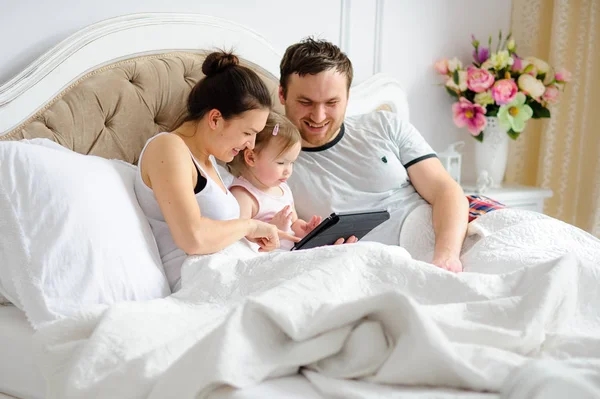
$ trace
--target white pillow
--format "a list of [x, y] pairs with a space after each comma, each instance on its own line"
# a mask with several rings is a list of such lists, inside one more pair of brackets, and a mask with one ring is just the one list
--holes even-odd
[[72, 152], [71, 150], [51, 140], [42, 138], [35, 138], [31, 139], [23, 139], [19, 141], [22, 143], [33, 144], [66, 152]]
[[[52, 148], [58, 150], [69, 152], [70, 150], [53, 141], [48, 139], [38, 138], [32, 139], [24, 139], [19, 142], [25, 143], [43, 146], [48, 148]], [[0, 268], [0, 304], [10, 304], [11, 302], [5, 297], [1, 293], [6, 291], [5, 290], [2, 285], [2, 274]], [[19, 300], [15, 299], [17, 302]]]
[[145, 300], [168, 296], [170, 292], [155, 241], [148, 222], [137, 202], [133, 187], [137, 168], [122, 162], [78, 154], [72, 151], [20, 142], [0, 142], [0, 283], [0, 293], [24, 311], [35, 328], [46, 322], [75, 313], [85, 308], [129, 300]]

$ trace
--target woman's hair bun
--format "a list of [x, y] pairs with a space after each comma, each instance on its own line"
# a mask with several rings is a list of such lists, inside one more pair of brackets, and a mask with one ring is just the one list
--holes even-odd
[[217, 51], [209, 54], [205, 59], [202, 65], [202, 72], [208, 77], [213, 76], [222, 72], [226, 70], [231, 67], [239, 65], [239, 61], [238, 57], [231, 52]]

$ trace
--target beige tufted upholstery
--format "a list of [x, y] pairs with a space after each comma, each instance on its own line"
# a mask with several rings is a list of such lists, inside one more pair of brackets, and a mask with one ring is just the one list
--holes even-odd
[[[200, 70], [205, 54], [185, 53], [169, 53], [159, 55], [139, 57], [109, 65], [89, 73], [76, 81], [29, 119], [6, 134], [0, 140], [15, 140], [37, 138], [47, 138], [79, 153], [119, 159], [136, 164], [145, 140], [161, 131], [171, 131], [180, 124], [186, 114], [186, 101], [191, 88], [204, 76]], [[276, 108], [280, 107], [277, 98], [277, 80], [259, 68], [242, 61], [244, 65], [251, 67], [260, 75], [271, 92]]]

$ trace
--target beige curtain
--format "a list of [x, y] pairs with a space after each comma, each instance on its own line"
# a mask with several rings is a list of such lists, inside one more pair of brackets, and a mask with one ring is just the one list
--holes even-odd
[[512, 19], [512, 32], [517, 45], [517, 53], [522, 56], [535, 56], [547, 61], [555, 68], [564, 67], [572, 73], [572, 79], [560, 97], [559, 102], [550, 109], [552, 114], [550, 119], [532, 120], [516, 143], [511, 144], [506, 180], [510, 182], [547, 188], [553, 190], [553, 197], [546, 201], [544, 213], [575, 225], [600, 238], [600, 0], [513, 0]]

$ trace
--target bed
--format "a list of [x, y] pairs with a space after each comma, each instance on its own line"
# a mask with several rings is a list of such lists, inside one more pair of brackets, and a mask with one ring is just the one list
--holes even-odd
[[[485, 215], [471, 224], [461, 257], [467, 273], [456, 276], [425, 263], [432, 251], [431, 208], [421, 207], [408, 217], [397, 248], [368, 242], [351, 248], [321, 248], [304, 255], [277, 252], [259, 258], [242, 242], [210, 257], [190, 257], [183, 268], [184, 288], [174, 296], [165, 291], [152, 240], [138, 215], [128, 209], [106, 212], [131, 199], [131, 192], [121, 186], [131, 178], [144, 141], [158, 132], [171, 130], [184, 117], [186, 93], [201, 77], [200, 67], [204, 54], [214, 48], [234, 48], [244, 63], [259, 72], [276, 100], [279, 53], [260, 35], [226, 20], [191, 14], [135, 14], [105, 21], [85, 28], [56, 46], [0, 88], [0, 143], [21, 143], [0, 159], [1, 184], [14, 184], [0, 201], [4, 214], [13, 213], [2, 222], [0, 292], [6, 291], [5, 305], [0, 306], [0, 394], [20, 399], [106, 397], [314, 398], [329, 397], [489, 398], [560, 397], [561, 392], [598, 394], [600, 363], [600, 296], [596, 288], [600, 278], [600, 241], [585, 232], [537, 213], [507, 209]], [[377, 75], [352, 88], [348, 115], [387, 109], [409, 119], [409, 107], [400, 85], [389, 76]], [[73, 214], [98, 224], [97, 248], [65, 258], [62, 245], [81, 238], [81, 220], [70, 220]], [[104, 263], [95, 260], [107, 252], [127, 251], [120, 260], [127, 268], [107, 277]], [[126, 301], [117, 301], [98, 281], [113, 276], [113, 292], [127, 292]], [[112, 187], [120, 193], [85, 197], [95, 187]], [[80, 296], [51, 291], [49, 284], [66, 284]], [[66, 267], [79, 277], [51, 280]], [[64, 197], [38, 193], [57, 185]], [[55, 177], [62, 174], [84, 179], [74, 183]], [[32, 176], [54, 179], [46, 187]], [[46, 246], [40, 252], [30, 243], [42, 240]], [[143, 275], [144, 285], [129, 289]], [[115, 179], [102, 178], [103, 173], [119, 176]]]

